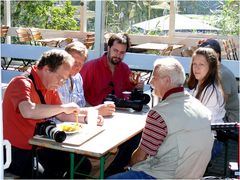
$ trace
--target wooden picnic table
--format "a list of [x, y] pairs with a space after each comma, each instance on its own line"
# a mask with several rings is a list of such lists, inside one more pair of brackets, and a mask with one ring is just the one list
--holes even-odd
[[157, 51], [156, 55], [157, 54], [162, 55], [170, 55], [173, 50], [178, 49], [183, 47], [185, 45], [179, 44], [174, 44], [170, 45], [172, 44], [155, 43], [142, 43], [144, 44], [134, 45], [136, 46], [131, 46], [130, 50], [131, 48], [132, 50], [149, 51]]

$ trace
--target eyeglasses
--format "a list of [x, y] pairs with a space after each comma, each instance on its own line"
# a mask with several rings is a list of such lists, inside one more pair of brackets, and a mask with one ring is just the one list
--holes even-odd
[[48, 71], [51, 73], [57, 78], [58, 82], [62, 83], [63, 85], [69, 77], [66, 78], [57, 72]]

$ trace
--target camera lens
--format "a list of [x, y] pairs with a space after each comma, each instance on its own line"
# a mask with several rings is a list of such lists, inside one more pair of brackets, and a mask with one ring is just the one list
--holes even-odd
[[60, 143], [64, 141], [66, 138], [66, 133], [64, 131], [60, 131], [58, 130], [54, 133], [54, 137], [55, 141]]
[[63, 142], [66, 138], [66, 133], [63, 131], [59, 131], [61, 130], [57, 129], [57, 127], [53, 125], [50, 125], [46, 127], [46, 131], [45, 131], [47, 136], [52, 139], [53, 139], [57, 142]]
[[62, 142], [66, 139], [66, 133], [63, 131], [61, 131], [57, 128], [55, 123], [51, 121], [44, 121], [46, 122], [37, 123], [35, 130], [35, 134], [46, 136], [49, 138], [61, 143]]

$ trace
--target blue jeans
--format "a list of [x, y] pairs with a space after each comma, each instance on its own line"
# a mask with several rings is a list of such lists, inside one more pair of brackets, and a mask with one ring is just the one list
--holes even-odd
[[122, 173], [120, 173], [116, 174], [108, 177], [107, 179], [157, 179], [147, 174], [142, 171], [136, 171], [130, 170]]
[[211, 159], [213, 160], [214, 159], [220, 155], [222, 151], [224, 143], [220, 141], [219, 141], [216, 139], [215, 138], [212, 150], [212, 155]]

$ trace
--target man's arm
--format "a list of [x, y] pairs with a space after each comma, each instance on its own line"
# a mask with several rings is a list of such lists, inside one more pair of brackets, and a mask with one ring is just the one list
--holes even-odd
[[224, 92], [224, 98], [225, 102], [228, 100], [229, 94], [225, 94]]
[[143, 161], [149, 156], [154, 156], [157, 154], [158, 150], [163, 142], [165, 138], [167, 135], [167, 127], [164, 120], [162, 118], [156, 111], [152, 110], [150, 110], [148, 114], [148, 115], [144, 129], [143, 128], [142, 138], [138, 148], [136, 149], [132, 155], [130, 162], [130, 164], [131, 166], [139, 162]]
[[55, 105], [39, 104], [34, 103], [30, 101], [23, 101], [19, 103], [18, 107], [22, 116], [25, 118], [34, 119], [42, 119], [51, 117], [61, 113], [70, 114], [75, 112], [80, 113], [81, 113], [81, 109], [79, 107], [76, 103], [71, 103], [59, 105]]
[[132, 166], [137, 163], [145, 160], [146, 159], [148, 154], [142, 150], [138, 147], [133, 153], [130, 161], [130, 166]]
[[[59, 121], [72, 122], [76, 122], [76, 114], [74, 113], [68, 114], [63, 113], [56, 115], [57, 119], [61, 120]], [[86, 123], [87, 109], [88, 108], [81, 108], [81, 110], [79, 114], [78, 115], [78, 122], [82, 123]]]

